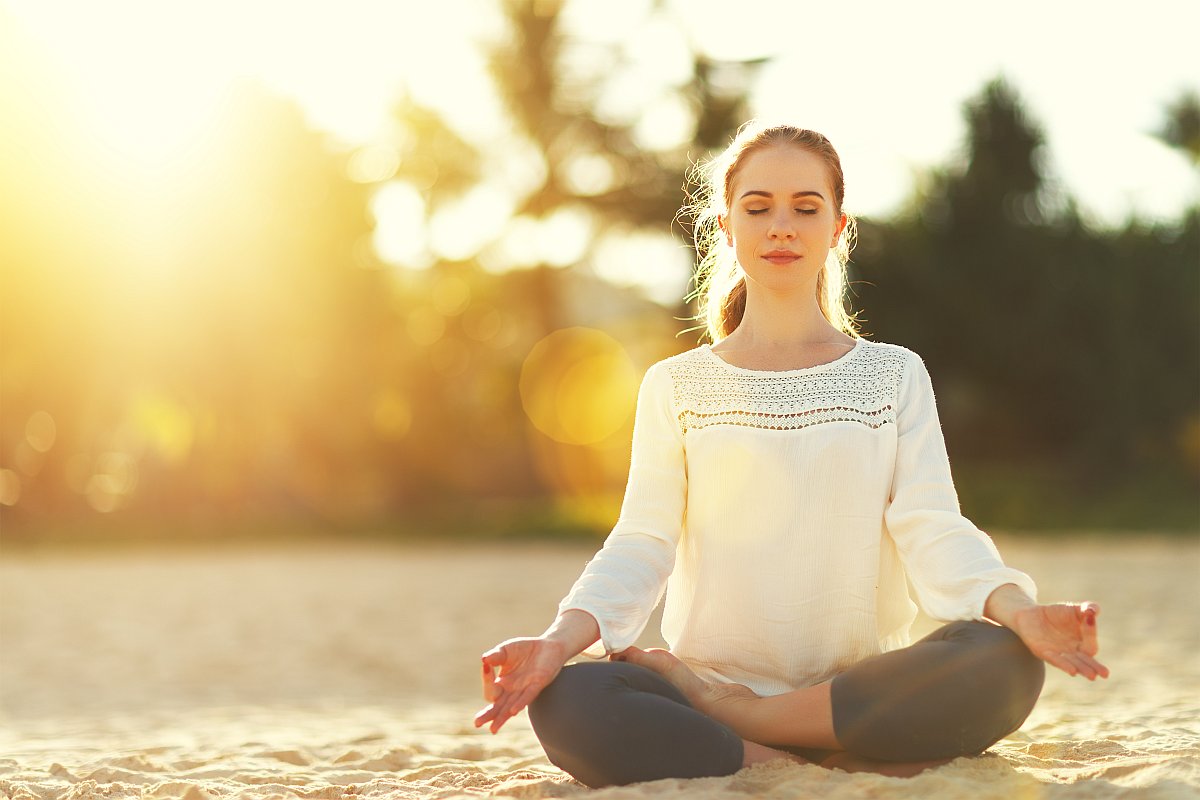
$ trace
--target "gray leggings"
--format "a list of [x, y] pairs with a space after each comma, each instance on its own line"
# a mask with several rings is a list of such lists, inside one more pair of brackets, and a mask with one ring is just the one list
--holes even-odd
[[[913, 645], [864, 660], [832, 679], [831, 692], [835, 737], [847, 752], [868, 758], [899, 762], [931, 760], [978, 754], [1020, 726], [1033, 708], [1044, 681], [1044, 666], [1009, 629], [987, 623], [962, 621], [948, 624]], [[659, 779], [729, 775], [742, 767], [743, 740], [727, 726], [695, 710], [676, 688], [650, 669], [623, 662], [590, 662], [566, 666], [528, 708], [532, 725], [550, 761], [586, 785], [596, 787]]]

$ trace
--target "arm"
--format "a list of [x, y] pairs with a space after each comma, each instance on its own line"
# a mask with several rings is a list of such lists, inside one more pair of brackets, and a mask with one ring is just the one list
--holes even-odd
[[898, 401], [898, 447], [891, 499], [884, 518], [923, 608], [935, 620], [990, 619], [1012, 629], [1035, 655], [1072, 675], [1080, 674], [1090, 679], [1108, 676], [1108, 669], [1094, 659], [1097, 650], [1096, 627], [1097, 606], [1092, 603], [1038, 605], [1034, 582], [1024, 573], [1004, 565], [990, 538], [960, 514], [930, 379], [922, 361], [912, 353], [902, 381]]
[[596, 656], [623, 650], [640, 635], [673, 567], [676, 543], [681, 532], [687, 484], [682, 437], [675, 417], [671, 379], [664, 367], [657, 365], [648, 371], [639, 390], [629, 478], [620, 518], [600, 552], [590, 561], [560, 606], [556, 621], [539, 637], [507, 640], [482, 656], [484, 696], [491, 704], [475, 717], [476, 728], [490, 722], [493, 733], [530, 703], [554, 678], [566, 661], [586, 649]]
[[885, 511], [885, 523], [922, 607], [929, 616], [942, 621], [984, 618], [984, 606], [992, 591], [1005, 584], [1013, 584], [1031, 599], [1036, 598], [1036, 587], [1027, 574], [1005, 566], [990, 538], [961, 514], [929, 374], [919, 356], [910, 352], [897, 397], [897, 451], [890, 498]]
[[675, 562], [676, 547], [683, 528], [687, 489], [687, 480], [683, 438], [675, 412], [672, 380], [665, 366], [658, 364], [647, 371], [638, 395], [629, 475], [619, 519], [599, 553], [591, 560], [559, 606], [560, 614], [572, 609], [589, 613], [599, 625], [599, 639], [584, 653], [593, 657], [622, 651], [639, 637], [661, 595]]

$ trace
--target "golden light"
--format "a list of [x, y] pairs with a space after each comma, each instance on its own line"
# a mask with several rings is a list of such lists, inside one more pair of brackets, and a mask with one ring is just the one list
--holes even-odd
[[38, 411], [31, 416], [26, 426], [26, 438], [32, 448], [40, 453], [45, 453], [50, 450], [54, 443], [56, 437], [57, 429], [54, 419], [50, 414], [44, 411]]
[[397, 440], [404, 438], [408, 433], [412, 423], [412, 412], [411, 405], [405, 396], [399, 391], [395, 389], [386, 389], [377, 393], [374, 400], [372, 412], [372, 422], [377, 432], [386, 439]]
[[429, 355], [432, 366], [440, 373], [448, 377], [455, 377], [465, 373], [470, 365], [471, 354], [469, 348], [463, 343], [457, 340], [449, 339], [443, 339], [430, 348]]
[[470, 286], [467, 281], [458, 275], [444, 274], [437, 279], [431, 291], [431, 300], [435, 310], [448, 317], [456, 316], [465, 311], [470, 302], [471, 296]]
[[412, 310], [408, 316], [406, 327], [409, 336], [413, 343], [421, 347], [428, 347], [441, 340], [446, 328], [445, 317], [433, 308], [419, 307]]
[[0, 468], [0, 505], [13, 506], [18, 502], [21, 492], [21, 485], [20, 476], [12, 470]]
[[551, 439], [565, 444], [586, 445], [598, 443], [619, 431], [633, 413], [638, 377], [630, 358], [620, 343], [603, 331], [582, 327], [572, 327], [553, 332], [534, 345], [523, 364], [519, 385], [523, 408], [534, 426]]
[[89, 505], [98, 512], [107, 513], [117, 510], [137, 486], [139, 474], [136, 459], [128, 453], [120, 452], [105, 452], [97, 461], [97, 470], [88, 481], [84, 491]]
[[426, 248], [425, 216], [427, 208], [420, 192], [410, 184], [402, 181], [390, 181], [376, 190], [371, 201], [371, 210], [375, 225], [372, 237], [374, 248], [382, 260], [390, 264], [414, 268], [425, 267], [432, 263]]
[[167, 463], [177, 463], [185, 459], [191, 449], [195, 436], [195, 424], [187, 409], [160, 393], [146, 393], [136, 399], [133, 408], [133, 421], [138, 437], [152, 446]]

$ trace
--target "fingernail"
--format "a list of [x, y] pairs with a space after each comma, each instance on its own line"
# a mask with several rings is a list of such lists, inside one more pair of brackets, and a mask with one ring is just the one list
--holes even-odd
[[1093, 612], [1087, 616], [1086, 620], [1086, 624], [1090, 626], [1095, 626], [1095, 616]]

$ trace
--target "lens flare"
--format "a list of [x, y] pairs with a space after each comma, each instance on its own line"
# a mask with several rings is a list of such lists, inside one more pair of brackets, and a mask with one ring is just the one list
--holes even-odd
[[14, 471], [7, 469], [0, 469], [0, 505], [10, 506], [14, 506], [19, 500], [21, 492], [21, 483], [20, 476]]
[[56, 424], [52, 416], [44, 411], [38, 411], [31, 416], [26, 426], [26, 438], [30, 446], [39, 453], [45, 453], [51, 449], [56, 438], [57, 430]]
[[525, 413], [536, 428], [550, 438], [565, 444], [588, 445], [597, 443], [619, 431], [629, 418], [633, 410], [637, 387], [637, 377], [633, 364], [621, 344], [603, 331], [583, 327], [572, 327], [553, 332], [534, 345], [524, 362], [520, 379], [520, 392]]

